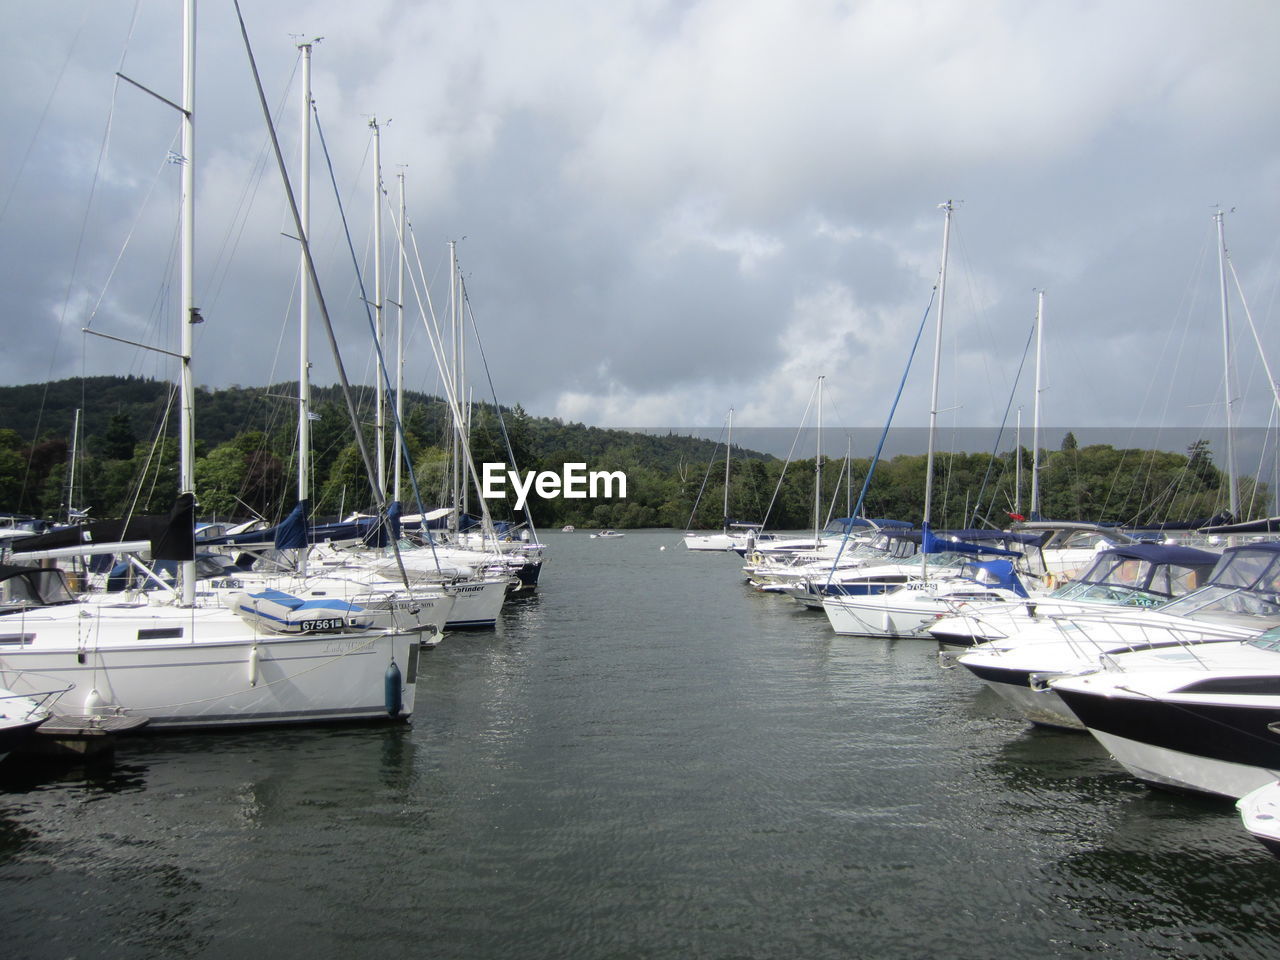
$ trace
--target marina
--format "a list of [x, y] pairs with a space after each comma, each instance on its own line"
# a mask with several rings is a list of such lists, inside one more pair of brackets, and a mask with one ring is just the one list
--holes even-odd
[[1117, 956], [1272, 957], [1278, 932], [1273, 910], [1280, 872], [1229, 801], [1155, 790], [1136, 782], [1087, 734], [1031, 727], [966, 671], [941, 669], [936, 640], [836, 636], [821, 612], [744, 586], [740, 557], [684, 550], [677, 531], [634, 531], [608, 547], [584, 534], [546, 534], [548, 568], [538, 593], [506, 602], [494, 632], [449, 634], [422, 658], [411, 722], [120, 738], [112, 764], [7, 769], [0, 799], [0, 888], [9, 957], [229, 957], [257, 953], [331, 957], [379, 954], [484, 957], [907, 957]]

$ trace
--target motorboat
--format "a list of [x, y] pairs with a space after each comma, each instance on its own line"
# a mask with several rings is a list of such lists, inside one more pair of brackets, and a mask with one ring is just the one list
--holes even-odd
[[623, 537], [626, 534], [609, 529], [605, 529], [597, 533], [589, 535], [591, 539], [610, 539]]
[[1080, 576], [1025, 604], [998, 603], [987, 606], [961, 605], [951, 615], [940, 618], [928, 628], [931, 635], [945, 648], [968, 648], [980, 643], [1009, 639], [1049, 615], [1070, 612], [1085, 612], [1103, 607], [1156, 608], [1205, 584], [1221, 554], [1190, 547], [1145, 543], [1136, 543], [1108, 548], [1096, 554], [1092, 564]]
[[1172, 647], [1103, 657], [1098, 672], [1053, 680], [1051, 686], [1100, 744], [1134, 777], [1154, 785], [1239, 799], [1276, 781], [1280, 765], [1280, 630], [1250, 640]]
[[1280, 623], [1280, 602], [1272, 588], [1272, 578], [1280, 574], [1280, 543], [1263, 542], [1225, 549], [1203, 587], [1155, 608], [1097, 605], [1087, 613], [1083, 609], [1036, 614], [1032, 622], [1007, 638], [981, 643], [958, 655], [957, 661], [1036, 724], [1079, 730], [1083, 726], [1074, 712], [1059, 699], [1052, 678], [1094, 672], [1103, 658], [1134, 650], [1149, 650], [1248, 639]]

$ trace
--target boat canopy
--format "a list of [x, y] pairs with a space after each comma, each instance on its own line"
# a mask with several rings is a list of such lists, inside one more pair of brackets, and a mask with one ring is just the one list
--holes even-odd
[[54, 530], [46, 533], [14, 540], [11, 545], [12, 556], [20, 559], [23, 554], [33, 554], [68, 548], [83, 547], [100, 548], [105, 545], [151, 541], [151, 556], [157, 559], [188, 561], [195, 558], [195, 501], [192, 493], [179, 494], [168, 516], [145, 516], [122, 520], [102, 520]]
[[67, 586], [63, 572], [59, 569], [12, 565], [0, 565], [0, 614], [11, 610], [78, 602]]
[[1029, 596], [1009, 559], [1001, 558], [983, 561], [977, 560], [966, 563], [962, 569], [962, 573], [983, 584], [1007, 589], [1026, 599]]

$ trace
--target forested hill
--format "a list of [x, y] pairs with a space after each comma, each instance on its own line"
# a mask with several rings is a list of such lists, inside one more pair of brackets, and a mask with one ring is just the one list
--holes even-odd
[[[100, 377], [0, 389], [0, 510], [64, 519], [69, 503], [98, 517], [167, 512], [177, 491], [177, 406], [172, 384], [135, 377]], [[478, 404], [472, 412], [471, 447], [476, 463], [506, 461], [508, 439], [520, 471], [561, 471], [565, 463], [582, 462], [589, 471], [624, 471], [628, 485], [626, 498], [532, 500], [533, 517], [539, 525], [718, 527], [723, 519], [724, 479], [714, 440], [597, 428], [528, 415], [517, 405], [503, 411], [505, 438], [492, 405]], [[1138, 525], [1199, 520], [1224, 511], [1229, 487], [1204, 441], [1197, 441], [1184, 453], [1078, 445], [1069, 432], [1058, 450], [1041, 451], [1039, 474], [1043, 516]], [[267, 387], [197, 391], [196, 491], [204, 517], [282, 516], [296, 502], [297, 405], [293, 383]], [[1017, 502], [1026, 503], [1032, 457], [1024, 447], [1018, 454], [939, 453], [932, 507], [935, 526], [1003, 525]], [[367, 509], [373, 497], [339, 388], [313, 389], [311, 500], [319, 517]], [[730, 517], [766, 522], [771, 529], [808, 528], [814, 521], [815, 461], [791, 462], [735, 448], [729, 507]], [[423, 506], [445, 505], [450, 466], [447, 407], [439, 398], [411, 392], [405, 400], [404, 430], [408, 456]], [[864, 504], [864, 514], [918, 522], [922, 513], [926, 457], [903, 454], [878, 465]], [[856, 458], [847, 473], [842, 459], [823, 460], [819, 518], [845, 515], [871, 464]], [[1238, 485], [1245, 518], [1266, 514], [1267, 487], [1245, 477]], [[356, 388], [355, 404], [371, 449], [376, 397], [370, 388]], [[69, 470], [72, 427], [76, 409], [82, 410], [75, 471]], [[417, 500], [407, 480], [401, 495], [411, 510]], [[502, 501], [489, 501], [496, 517], [510, 515]], [[1017, 476], [1024, 483], [1021, 498], [1013, 490]]]
[[[120, 510], [117, 500], [142, 484], [143, 462], [156, 438], [167, 438], [159, 448], [171, 448], [177, 435], [178, 405], [173, 383], [132, 376], [105, 376], [0, 388], [0, 511], [54, 514], [65, 502], [65, 476], [76, 410], [80, 410], [80, 459], [87, 462], [77, 483], [77, 499], [94, 504], [96, 516]], [[723, 456], [715, 441], [670, 433], [659, 435], [595, 427], [526, 415], [518, 405], [502, 413], [520, 469], [558, 469], [563, 462], [585, 462], [589, 469], [645, 470], [679, 479], [682, 487], [702, 479], [713, 456]], [[234, 491], [234, 499], [259, 509], [284, 500], [297, 429], [296, 384], [196, 390], [197, 475], [210, 456], [229, 445], [256, 462], [245, 488]], [[340, 387], [312, 387], [314, 472], [320, 508], [333, 513], [359, 503], [361, 484], [354, 476], [354, 433]], [[406, 391], [404, 426], [415, 467], [422, 467], [424, 496], [439, 481], [440, 461], [449, 435], [447, 407], [440, 397]], [[472, 412], [475, 461], [506, 461], [504, 440], [492, 404], [477, 404]], [[369, 387], [353, 387], [353, 400], [370, 439], [377, 395]], [[769, 455], [735, 448], [735, 459], [772, 459]], [[202, 505], [222, 501], [201, 487]], [[158, 508], [171, 493], [167, 490], [155, 500]], [[265, 470], [272, 478], [256, 477]]]
[[[70, 440], [76, 410], [80, 410], [81, 434], [90, 454], [98, 455], [104, 437], [125, 427], [135, 438], [151, 438], [168, 423], [176, 424], [175, 386], [170, 382], [138, 377], [101, 376], [27, 385], [0, 387], [0, 429], [13, 429], [26, 445]], [[716, 441], [672, 434], [658, 435], [594, 427], [524, 414], [532, 454], [537, 457], [557, 456], [562, 449], [576, 451], [587, 457], [598, 457], [610, 450], [627, 446], [651, 465], [675, 470], [692, 463], [706, 463], [716, 448]], [[264, 387], [196, 388], [196, 443], [207, 448], [232, 440], [249, 429], [271, 432], [295, 421], [297, 385], [292, 383]], [[447, 412], [442, 398], [414, 391], [405, 391], [406, 423], [426, 439], [440, 440], [446, 434]], [[350, 422], [340, 387], [312, 387], [314, 411], [340, 429]], [[360, 416], [372, 422], [375, 399], [373, 389], [356, 385], [352, 392]], [[493, 406], [480, 403], [474, 415], [478, 423], [492, 416]], [[770, 459], [770, 455], [735, 448], [735, 457]], [[514, 412], [504, 407], [505, 417]]]

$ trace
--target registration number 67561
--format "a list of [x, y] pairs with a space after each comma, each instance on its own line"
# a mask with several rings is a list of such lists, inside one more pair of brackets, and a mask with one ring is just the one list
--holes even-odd
[[299, 629], [305, 632], [315, 632], [341, 630], [346, 626], [345, 620], [340, 617], [336, 618], [326, 618], [302, 621], [298, 623]]

